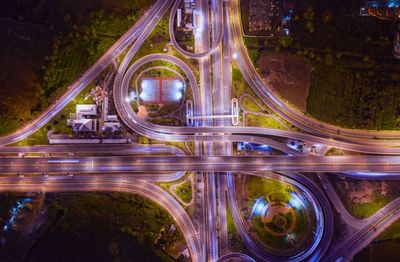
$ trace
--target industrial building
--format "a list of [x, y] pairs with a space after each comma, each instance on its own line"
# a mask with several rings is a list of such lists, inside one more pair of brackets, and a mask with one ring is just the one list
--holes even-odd
[[97, 114], [97, 105], [95, 104], [79, 104], [77, 105], [76, 106], [76, 114], [79, 114], [83, 116], [85, 115], [88, 116], [96, 116]]
[[71, 126], [74, 132], [92, 132], [97, 131], [98, 127], [98, 120], [96, 119], [92, 119], [91, 117], [97, 116], [97, 105], [93, 104], [80, 104], [76, 105], [76, 112], [70, 114], [70, 118], [68, 119], [67, 120], [67, 126]]
[[396, 20], [400, 18], [400, 0], [388, 0], [386, 1], [366, 1], [364, 7], [363, 5], [360, 9], [360, 15], [363, 16], [372, 16], [383, 19], [390, 20]]

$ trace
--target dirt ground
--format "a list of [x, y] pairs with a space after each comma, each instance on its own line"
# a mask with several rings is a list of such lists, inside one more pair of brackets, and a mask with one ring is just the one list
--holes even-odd
[[305, 112], [306, 110], [306, 105], [310, 82], [311, 72], [311, 66], [304, 60], [296, 56], [285, 54], [270, 54], [268, 55], [262, 55], [258, 61], [258, 65], [267, 83], [273, 87], [281, 96], [300, 109]]

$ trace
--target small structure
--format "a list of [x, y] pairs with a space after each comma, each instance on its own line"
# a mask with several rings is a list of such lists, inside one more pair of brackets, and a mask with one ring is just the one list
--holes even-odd
[[93, 104], [80, 104], [76, 105], [76, 114], [84, 116], [96, 116], [97, 114], [97, 105]]
[[180, 262], [184, 262], [189, 261], [190, 255], [189, 251], [186, 247], [186, 249], [182, 251], [181, 255], [178, 257], [178, 261]]
[[193, 29], [193, 24], [191, 23], [186, 23], [184, 29], [184, 31], [192, 31]]
[[73, 131], [76, 132], [93, 132], [97, 130], [98, 123], [96, 119], [79, 119], [77, 120], [73, 120], [72, 127]]
[[105, 96], [103, 101], [102, 108], [102, 117], [105, 122], [107, 120], [108, 110], [108, 96]]
[[104, 132], [109, 131], [114, 132], [120, 130], [121, 126], [120, 122], [104, 122], [102, 126], [102, 131]]
[[118, 116], [116, 115], [108, 115], [107, 117], [107, 121], [116, 122], [120, 121], [118, 120]]
[[178, 8], [180, 9], [177, 9], [177, 27], [180, 27], [182, 23], [182, 9]]

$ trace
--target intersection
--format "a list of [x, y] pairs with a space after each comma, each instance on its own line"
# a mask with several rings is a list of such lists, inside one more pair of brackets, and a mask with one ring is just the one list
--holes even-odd
[[[236, 257], [248, 261], [348, 261], [393, 222], [400, 218], [400, 197], [393, 201], [366, 220], [357, 219], [348, 213], [323, 173], [342, 173], [346, 176], [358, 179], [367, 177], [375, 179], [400, 179], [400, 131], [375, 131], [346, 129], [320, 122], [307, 116], [290, 105], [265, 83], [251, 61], [242, 38], [243, 33], [240, 21], [239, 0], [227, 0], [197, 1], [197, 27], [195, 37], [195, 52], [189, 52], [180, 47], [174, 36], [174, 18], [181, 0], [158, 0], [95, 64], [74, 83], [60, 99], [34, 120], [14, 133], [0, 138], [0, 191], [38, 191], [53, 192], [76, 191], [119, 191], [142, 195], [156, 202], [170, 212], [182, 231], [190, 252], [192, 261], [223, 261]], [[187, 155], [178, 147], [163, 145], [46, 145], [26, 147], [8, 146], [33, 134], [47, 123], [119, 56], [125, 54], [118, 68], [113, 84], [113, 99], [118, 116], [129, 130], [148, 138], [163, 142], [181, 142], [194, 144], [193, 155]], [[299, 187], [310, 200], [317, 218], [315, 236], [309, 246], [294, 255], [275, 254], [268, 251], [250, 232], [239, 209], [235, 186], [235, 175], [240, 174], [278, 179]], [[192, 93], [193, 113], [193, 126], [170, 126], [155, 124], [140, 117], [133, 109], [128, 97], [128, 90], [134, 74], [144, 65], [154, 61], [162, 61], [176, 66], [183, 74]], [[246, 81], [264, 104], [283, 119], [300, 130], [292, 131], [246, 126], [233, 126], [230, 117], [214, 118], [205, 116], [232, 116], [232, 82], [231, 71], [232, 63], [237, 63]], [[198, 207], [196, 222], [189, 216], [178, 201], [154, 183], [175, 181], [183, 177], [186, 172], [195, 172]], [[172, 45], [181, 57], [160, 53], [147, 55], [134, 60], [135, 55], [163, 16], [169, 15], [169, 29]], [[326, 149], [333, 147], [370, 155], [325, 156], [327, 150], [323, 150], [314, 155], [291, 148], [279, 140], [289, 138], [320, 145]], [[229, 253], [228, 246], [226, 207], [229, 203], [236, 229], [252, 254]], [[248, 142], [267, 145], [281, 152], [280, 156], [236, 156], [233, 146], [237, 142]], [[346, 224], [354, 229], [341, 243], [332, 247], [331, 242], [333, 234], [333, 212], [339, 213]], [[199, 77], [195, 75], [182, 57], [197, 60], [199, 69]], [[312, 179], [313, 174], [322, 183], [322, 187]], [[50, 154], [45, 157], [28, 154]]]

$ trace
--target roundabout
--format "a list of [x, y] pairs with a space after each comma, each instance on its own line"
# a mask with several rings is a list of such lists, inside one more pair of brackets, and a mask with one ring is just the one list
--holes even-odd
[[[294, 250], [301, 246], [304, 240], [307, 239], [308, 235], [313, 229], [313, 225], [315, 217], [311, 211], [307, 209], [308, 204], [300, 198], [296, 192], [284, 191], [273, 191], [260, 197], [255, 200], [250, 213], [251, 221], [251, 226], [255, 231], [258, 238], [264, 243], [279, 252], [280, 249], [289, 249]], [[251, 181], [257, 178], [250, 178]]]
[[244, 215], [248, 218], [246, 221], [259, 242], [272, 252], [278, 255], [283, 253], [288, 254], [294, 254], [302, 250], [311, 243], [315, 232], [316, 217], [315, 212], [311, 204], [300, 189], [291, 184], [272, 178], [265, 178], [250, 176], [252, 177], [246, 177], [244, 181], [246, 185], [243, 193], [245, 209], [251, 212]]

